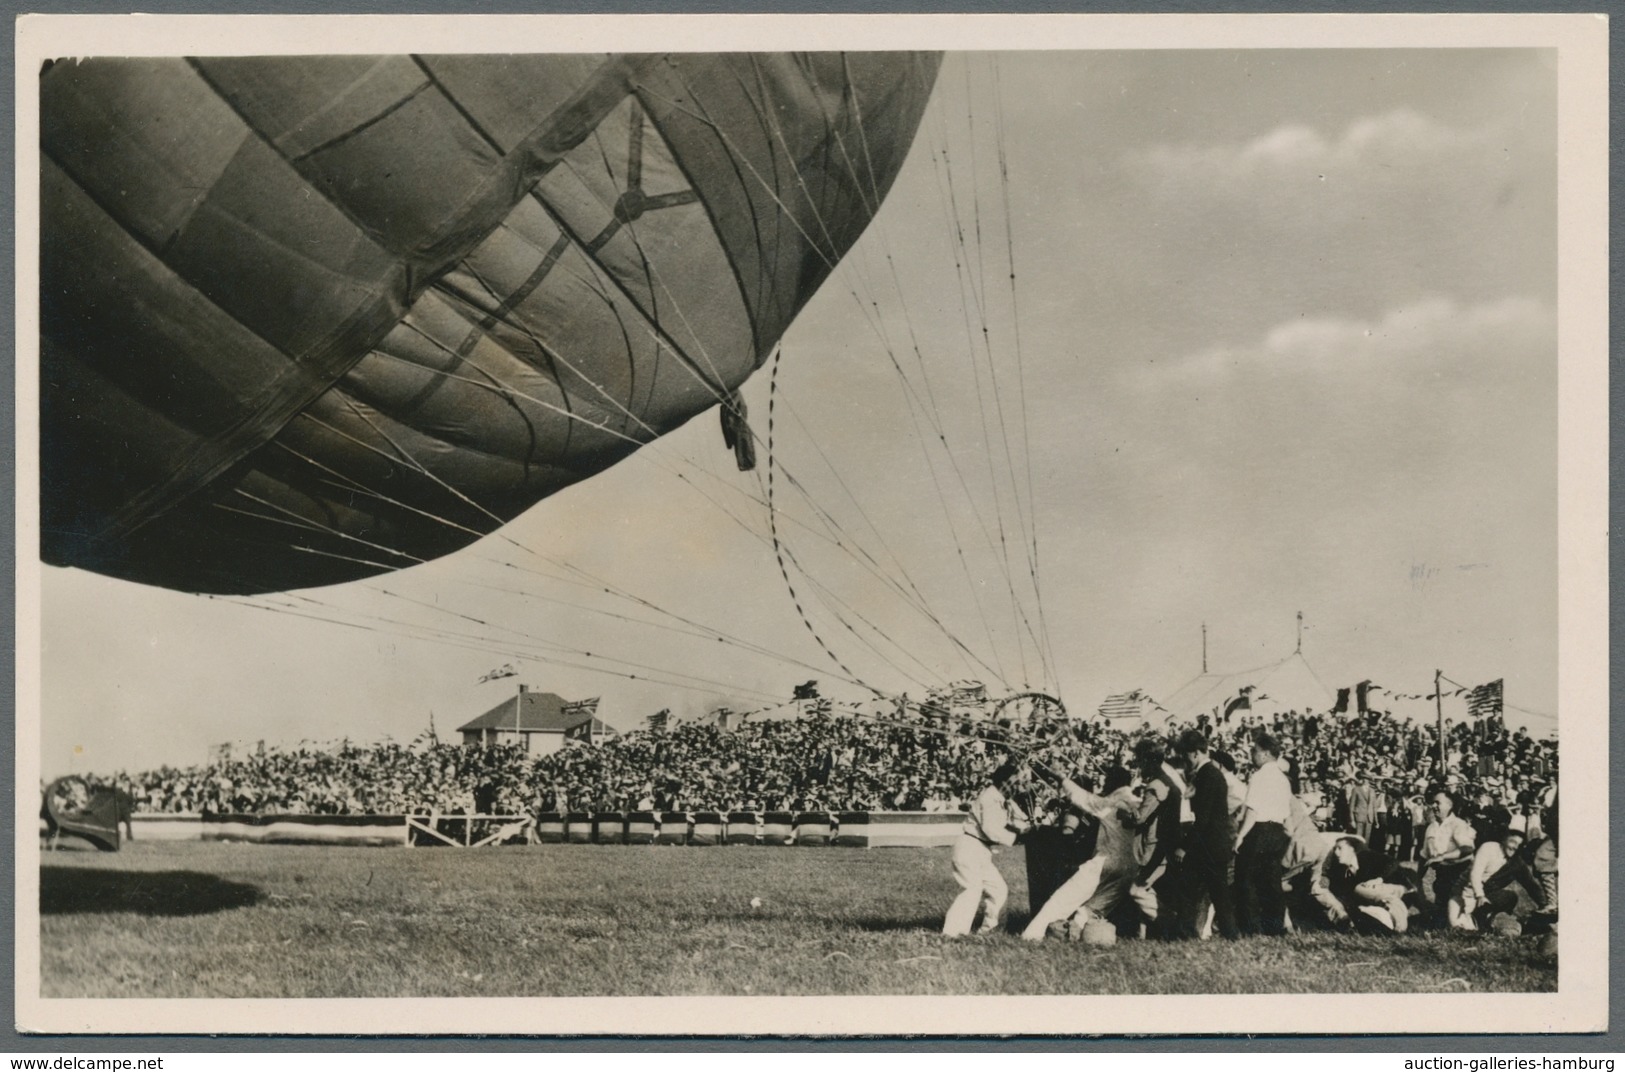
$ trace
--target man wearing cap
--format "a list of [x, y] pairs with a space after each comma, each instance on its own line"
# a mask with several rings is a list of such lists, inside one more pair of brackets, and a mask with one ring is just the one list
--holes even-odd
[[1502, 832], [1512, 825], [1512, 811], [1497, 799], [1497, 792], [1500, 787], [1498, 778], [1490, 777], [1479, 791], [1472, 823], [1479, 845], [1499, 839]]
[[1385, 818], [1381, 850], [1398, 861], [1409, 860], [1411, 837], [1411, 817], [1402, 784], [1390, 775], [1377, 788], [1385, 797]]
[[1348, 789], [1348, 806], [1352, 832], [1365, 844], [1370, 844], [1376, 821], [1377, 807], [1376, 792], [1365, 769], [1358, 769]]
[[962, 936], [970, 934], [979, 909], [986, 906], [978, 933], [987, 934], [997, 930], [1009, 890], [993, 859], [992, 845], [1014, 845], [1018, 834], [1029, 827], [1026, 817], [1005, 795], [1004, 789], [1016, 776], [1018, 769], [1014, 763], [1008, 761], [992, 774], [990, 783], [973, 802], [953, 849], [953, 874], [962, 890], [948, 909], [943, 928], [944, 936]]

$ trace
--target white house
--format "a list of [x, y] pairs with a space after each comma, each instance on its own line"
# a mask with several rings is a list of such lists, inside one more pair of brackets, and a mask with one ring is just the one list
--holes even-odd
[[595, 717], [597, 699], [575, 702], [567, 701], [555, 693], [534, 691], [521, 683], [516, 694], [458, 729], [464, 744], [520, 744], [530, 755], [548, 755], [558, 751], [567, 739], [581, 740], [594, 744], [617, 734], [614, 729]]

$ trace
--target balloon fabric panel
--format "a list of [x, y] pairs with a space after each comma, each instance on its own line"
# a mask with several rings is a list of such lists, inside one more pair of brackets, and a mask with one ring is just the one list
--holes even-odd
[[734, 393], [871, 219], [914, 137], [938, 60], [910, 55], [326, 57], [79, 61], [50, 64], [42, 76], [42, 554], [46, 561], [190, 591], [259, 592], [352, 580], [448, 554], [573, 481], [583, 480]]
[[124, 231], [150, 249], [160, 253], [200, 205], [252, 132], [193, 70], [173, 60], [122, 60], [55, 63], [41, 78], [42, 155], [74, 179]]
[[360, 131], [430, 87], [430, 77], [407, 56], [229, 57], [199, 59], [196, 65], [219, 95], [288, 159], [297, 162]]

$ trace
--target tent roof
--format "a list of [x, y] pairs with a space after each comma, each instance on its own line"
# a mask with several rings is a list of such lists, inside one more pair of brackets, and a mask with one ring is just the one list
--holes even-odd
[[1321, 682], [1299, 651], [1278, 662], [1255, 669], [1229, 674], [1206, 673], [1198, 675], [1171, 695], [1163, 706], [1178, 717], [1193, 718], [1233, 699], [1244, 686], [1253, 686], [1253, 709], [1267, 711], [1291, 710], [1324, 712], [1333, 707], [1335, 697]]

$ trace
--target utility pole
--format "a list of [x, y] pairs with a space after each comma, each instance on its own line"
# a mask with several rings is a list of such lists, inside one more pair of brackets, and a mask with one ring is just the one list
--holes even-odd
[[1439, 760], [1439, 776], [1442, 782], [1447, 776], [1447, 755], [1445, 738], [1444, 721], [1442, 711], [1442, 688], [1441, 684], [1442, 672], [1436, 669], [1435, 676], [1435, 691]]

